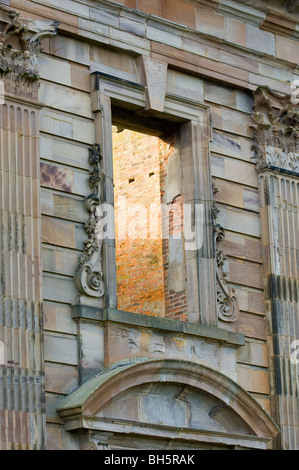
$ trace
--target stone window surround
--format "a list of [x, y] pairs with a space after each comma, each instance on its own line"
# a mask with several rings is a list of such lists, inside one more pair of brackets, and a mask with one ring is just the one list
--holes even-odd
[[[96, 142], [100, 144], [103, 157], [102, 165], [103, 177], [102, 201], [114, 206], [113, 185], [112, 120], [112, 106], [123, 107], [124, 114], [128, 108], [144, 119], [152, 117], [164, 118], [179, 125], [181, 144], [183, 178], [183, 196], [185, 202], [203, 204], [205, 220], [203, 238], [203, 248], [196, 251], [186, 251], [187, 292], [191, 292], [188, 298], [188, 319], [183, 329], [180, 321], [150, 317], [150, 321], [145, 320], [142, 314], [130, 314], [130, 312], [121, 312], [117, 310], [115, 241], [110, 239], [103, 240], [102, 251], [102, 262], [105, 285], [105, 295], [101, 298], [94, 299], [79, 294], [77, 305], [73, 305], [73, 318], [77, 321], [96, 321], [100, 323], [123, 321], [127, 319], [129, 324], [144, 326], [145, 322], [150, 327], [161, 330], [167, 329], [185, 334], [192, 334], [238, 346], [244, 345], [244, 335], [228, 331], [218, 327], [216, 293], [216, 266], [213, 223], [213, 191], [209, 160], [209, 145], [211, 138], [211, 124], [209, 107], [198, 101], [168, 92], [166, 88], [163, 103], [156, 104], [156, 109], [152, 109], [149, 87], [100, 72], [93, 72], [91, 76], [92, 88], [92, 109], [95, 119]], [[194, 185], [185, 183], [194, 180]]]

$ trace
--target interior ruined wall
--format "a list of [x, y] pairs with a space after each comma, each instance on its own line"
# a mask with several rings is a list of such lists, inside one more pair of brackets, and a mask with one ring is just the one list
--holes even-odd
[[[159, 138], [125, 130], [120, 133], [114, 132], [113, 137], [114, 183], [116, 231], [116, 265], [117, 287], [117, 305], [119, 310], [155, 315], [165, 317], [164, 275], [162, 253], [161, 210], [159, 159]], [[151, 205], [156, 206], [157, 222], [156, 237], [151, 233], [150, 220], [150, 211]], [[123, 199], [126, 205], [124, 209], [122, 203]], [[122, 227], [125, 223], [125, 233]]]
[[175, 149], [174, 138], [161, 138], [127, 130], [118, 131], [116, 127], [113, 134], [114, 178], [116, 249], [117, 304], [119, 310], [175, 319], [185, 321], [187, 317], [186, 281], [186, 270], [183, 271], [183, 280], [179, 275], [169, 249], [170, 238], [175, 237], [182, 239], [183, 233], [183, 204], [182, 185], [178, 194], [170, 194], [171, 178], [176, 179], [178, 175], [170, 174], [179, 169], [172, 163], [176, 158], [174, 154]]
[[[288, 82], [297, 76], [292, 64], [297, 62], [297, 43], [294, 39], [270, 33], [250, 24], [205, 9], [199, 13], [193, 4], [184, 2], [183, 16], [173, 16], [183, 2], [176, 2], [176, 9], [168, 8], [167, 18], [194, 28], [196, 18], [198, 29], [267, 56], [261, 61], [255, 56], [245, 57], [240, 50], [221, 50], [219, 43], [211, 47], [207, 44], [199, 46], [179, 31], [174, 40], [161, 30], [161, 38], [153, 43], [152, 57], [169, 62], [168, 89], [183, 88], [192, 93], [193, 85], [211, 110], [213, 131], [211, 146], [211, 171], [217, 187], [216, 202], [220, 210], [219, 219], [226, 232], [222, 247], [228, 257], [226, 267], [229, 283], [235, 288], [241, 311], [239, 320], [232, 324], [221, 324], [222, 328], [245, 334], [245, 345], [237, 350], [236, 380], [270, 412], [269, 395], [269, 375], [266, 336], [267, 328], [263, 291], [261, 236], [257, 176], [253, 159], [251, 125], [252, 103], [251, 90], [261, 83], [267, 84], [279, 92], [288, 90]], [[106, 48], [84, 40], [64, 35], [63, 30], [73, 34], [78, 32], [78, 22], [86, 13], [85, 5], [74, 2], [75, 9], [61, 12], [58, 3], [38, 2], [34, 4], [12, 0], [10, 5], [28, 16], [57, 17], [62, 23], [62, 30], [57, 38], [43, 41], [44, 50], [39, 59], [41, 78], [40, 99], [45, 105], [40, 119], [41, 196], [42, 210], [43, 274], [47, 426], [47, 445], [49, 449], [67, 448], [69, 437], [64, 433], [61, 419], [56, 412], [57, 404], [78, 385], [78, 348], [76, 323], [72, 320], [71, 308], [77, 297], [73, 277], [86, 237], [84, 226], [87, 216], [82, 202], [89, 192], [88, 181], [89, 171], [88, 148], [94, 144], [95, 134], [90, 95], [90, 71], [95, 69], [137, 82], [139, 78], [134, 55]], [[134, 53], [146, 49], [146, 38], [132, 35], [136, 42]], [[131, 44], [130, 34], [124, 27], [118, 35]], [[153, 2], [139, 1], [147, 14]], [[150, 353], [150, 342], [148, 338], [143, 343], [144, 354]], [[86, 18], [86, 37], [96, 33], [88, 30], [92, 21]], [[276, 67], [271, 59], [282, 59], [287, 61]], [[224, 77], [227, 82], [231, 76], [231, 87], [216, 80]], [[128, 1], [125, 5], [135, 8], [135, 1]], [[189, 76], [190, 71], [198, 75], [196, 80]], [[194, 17], [185, 18], [192, 9]], [[267, 43], [273, 49], [264, 51]], [[264, 36], [269, 42], [260, 41]], [[159, 8], [155, 14], [162, 14]]]

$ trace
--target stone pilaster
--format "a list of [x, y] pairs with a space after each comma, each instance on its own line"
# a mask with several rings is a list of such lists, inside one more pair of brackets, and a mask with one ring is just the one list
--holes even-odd
[[268, 330], [271, 384], [271, 395], [273, 415], [281, 431], [275, 443], [276, 448], [299, 450], [299, 386], [298, 381], [299, 365], [293, 360], [292, 347], [299, 338], [299, 282], [298, 278], [299, 266], [299, 129], [299, 108], [291, 103], [289, 97], [277, 95], [265, 88], [260, 88], [255, 93], [255, 111], [253, 118], [255, 124], [253, 128], [255, 140], [256, 161], [260, 188], [260, 209], [261, 213], [266, 302], [268, 317]]
[[56, 25], [50, 22], [34, 22], [20, 18], [18, 14], [4, 6], [0, 6], [0, 77], [3, 93], [0, 104], [0, 302], [0, 340], [3, 346], [2, 363], [0, 367], [0, 450], [32, 450], [43, 449], [44, 443], [45, 408], [43, 358], [41, 250], [39, 151], [39, 111], [41, 106], [38, 100], [39, 79], [36, 58], [41, 38], [55, 34]]

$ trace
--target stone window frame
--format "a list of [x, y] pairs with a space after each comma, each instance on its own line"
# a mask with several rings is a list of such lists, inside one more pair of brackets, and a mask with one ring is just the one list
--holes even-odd
[[[92, 88], [92, 109], [95, 120], [95, 140], [100, 145], [103, 158], [102, 163], [102, 201], [114, 207], [113, 182], [112, 116], [112, 105], [116, 104], [124, 110], [129, 109], [145, 117], [161, 117], [179, 125], [181, 145], [184, 203], [191, 203], [191, 213], [194, 214], [195, 204], [202, 204], [204, 220], [203, 229], [203, 244], [201, 249], [185, 251], [186, 262], [187, 284], [188, 322], [201, 324], [217, 327], [216, 263], [215, 258], [213, 219], [213, 190], [210, 169], [210, 159], [211, 123], [209, 107], [201, 102], [165, 91], [164, 101], [162, 107], [163, 111], [151, 108], [149, 93], [149, 87], [99, 72], [93, 72], [91, 76]], [[98, 308], [117, 309], [115, 241], [104, 238], [102, 246], [102, 264], [105, 283], [105, 294], [103, 298], [98, 300]], [[195, 226], [194, 219], [191, 225]]]

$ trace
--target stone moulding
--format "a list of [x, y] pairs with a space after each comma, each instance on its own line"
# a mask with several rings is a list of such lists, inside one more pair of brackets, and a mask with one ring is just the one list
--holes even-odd
[[20, 14], [3, 5], [0, 5], [0, 79], [4, 84], [4, 90], [5, 94], [17, 96], [37, 101], [38, 99], [39, 81], [39, 69], [36, 57], [40, 50], [42, 39], [56, 35], [59, 22], [55, 21], [44, 21], [25, 19], [21, 18]]
[[257, 171], [267, 167], [272, 167], [293, 172], [299, 172], [299, 106], [292, 103], [289, 96], [275, 93], [266, 87], [259, 87], [254, 94], [255, 101], [253, 118], [254, 124], [252, 127], [254, 140], [253, 150], [255, 151], [255, 159]]
[[[214, 201], [213, 208], [214, 230], [215, 244], [216, 270], [217, 303], [217, 311], [219, 319], [225, 322], [234, 322], [238, 320], [239, 316], [239, 305], [235, 294], [235, 290], [227, 285], [227, 274], [224, 270], [224, 265], [226, 258], [224, 251], [220, 249], [219, 244], [225, 237], [225, 230], [217, 221], [217, 219], [219, 212]], [[213, 183], [213, 192], [215, 195], [218, 191], [217, 187]]]
[[103, 158], [101, 154], [101, 149], [99, 144], [95, 144], [89, 151], [89, 162], [92, 168], [90, 172], [89, 185], [93, 192], [85, 199], [85, 206], [90, 215], [89, 220], [85, 225], [85, 230], [89, 238], [85, 242], [85, 249], [79, 261], [79, 267], [75, 276], [75, 283], [78, 290], [81, 294], [93, 297], [102, 297], [105, 291], [103, 279], [102, 260], [102, 234], [103, 230], [101, 222], [102, 218], [100, 192], [101, 194], [101, 181], [102, 177], [101, 166], [101, 162]]
[[[62, 401], [56, 411], [64, 421], [66, 430], [76, 430], [104, 431], [106, 437], [108, 433], [124, 434], [130, 432], [136, 435], [144, 435], [145, 426], [147, 435], [157, 436], [162, 435], [169, 439], [178, 439], [192, 440], [194, 444], [201, 442], [223, 442], [227, 437], [227, 442], [232, 443], [231, 438], [238, 435], [235, 430], [228, 434], [223, 425], [223, 432], [214, 433], [202, 427], [195, 429], [182, 426], [178, 418], [176, 427], [170, 426], [162, 421], [158, 426], [144, 420], [140, 421], [138, 416], [132, 421], [120, 419], [115, 415], [111, 420], [102, 417], [101, 411], [108, 407], [113, 399], [126, 394], [140, 386], [160, 384], [164, 387], [169, 384], [183, 386], [185, 390], [192, 390], [192, 398], [203, 390], [205, 396], [219, 400], [229, 414], [233, 409], [233, 414], [238, 416], [238, 421], [243, 423], [247, 430], [241, 434], [247, 441], [244, 447], [266, 448], [266, 443], [278, 433], [278, 427], [257, 401], [253, 398], [233, 380], [221, 373], [204, 365], [188, 361], [169, 358], [165, 359], [141, 360], [134, 362], [118, 365], [95, 376], [81, 386]], [[91, 440], [92, 434], [86, 435]]]

